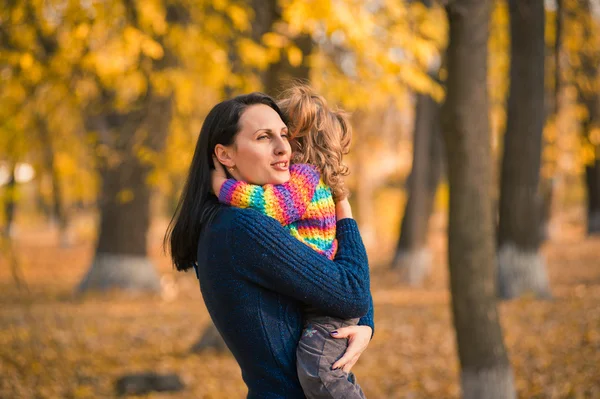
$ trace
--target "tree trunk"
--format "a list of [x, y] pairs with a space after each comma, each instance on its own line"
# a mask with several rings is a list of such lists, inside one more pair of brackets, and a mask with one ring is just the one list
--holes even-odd
[[[546, 78], [544, 103], [545, 125], [553, 125], [556, 133], [553, 137], [548, 137], [543, 135], [542, 140], [542, 155], [546, 147], [556, 146], [556, 139], [559, 135], [559, 118], [560, 102], [559, 98], [561, 87], [561, 64], [560, 60], [561, 52], [562, 18], [562, 0], [556, 0], [555, 37], [554, 43], [546, 43], [545, 49], [545, 78]], [[547, 240], [550, 236], [550, 222], [555, 194], [555, 179], [554, 175], [556, 168], [556, 160], [548, 160], [544, 161], [542, 157], [542, 169], [549, 169], [549, 173], [542, 174], [540, 178], [541, 202], [541, 211], [539, 223], [540, 234], [540, 238], [542, 242]]]
[[539, 229], [542, 209], [542, 196], [540, 184], [541, 149], [545, 114], [544, 105], [544, 54], [545, 50], [544, 31], [545, 12], [543, 1], [539, 0], [518, 1], [512, 0], [509, 2], [511, 37], [511, 81], [508, 103], [507, 126], [504, 138], [504, 152], [502, 166], [498, 236], [499, 250], [498, 254], [499, 266], [498, 280], [500, 297], [507, 299], [515, 297], [531, 292], [540, 297], [548, 297], [550, 293], [544, 258], [540, 251], [541, 237]]
[[[271, 96], [277, 97], [284, 88], [293, 80], [297, 80], [307, 82], [309, 78], [310, 67], [308, 61], [308, 57], [312, 51], [313, 44], [310, 35], [300, 35], [294, 39], [294, 43], [300, 50], [302, 54], [302, 62], [298, 66], [291, 65], [286, 54], [282, 50], [279, 60], [269, 65], [265, 71], [259, 72], [260, 79], [263, 85], [263, 91], [267, 94]], [[277, 22], [281, 20], [281, 8], [277, 0], [252, 0], [251, 3], [254, 13], [254, 19], [251, 34], [252, 39], [257, 43], [262, 44], [262, 37], [265, 33], [270, 32], [277, 31]]]
[[45, 120], [38, 118], [37, 122], [37, 126], [39, 130], [40, 140], [43, 145], [43, 151], [45, 166], [51, 177], [52, 187], [52, 207], [51, 218], [58, 226], [61, 246], [66, 247], [70, 246], [71, 242], [68, 235], [68, 219], [65, 211], [65, 207], [62, 198], [62, 190], [61, 181], [55, 163], [55, 151]]
[[160, 290], [159, 276], [147, 255], [147, 234], [150, 223], [149, 210], [151, 191], [146, 182], [150, 166], [139, 158], [138, 153], [141, 149], [160, 150], [164, 144], [171, 118], [171, 98], [154, 98], [141, 110], [123, 114], [112, 114], [99, 119], [98, 127], [114, 151], [101, 168], [102, 186], [100, 201], [100, 223], [99, 234], [95, 256], [91, 267], [79, 287], [79, 291], [98, 290], [106, 290], [116, 288], [131, 291], [148, 291], [155, 292]]
[[354, 151], [356, 158], [353, 170], [356, 181], [355, 188], [350, 198], [352, 204], [352, 208], [355, 209], [355, 218], [359, 226], [363, 241], [366, 248], [371, 248], [375, 245], [376, 235], [375, 221], [376, 219], [373, 201], [375, 187], [373, 179], [372, 170], [369, 166], [370, 165], [368, 145], [366, 140], [361, 140], [361, 146], [357, 146]]
[[14, 162], [9, 162], [9, 172], [10, 174], [9, 179], [5, 187], [5, 196], [4, 207], [5, 223], [2, 234], [7, 237], [11, 238], [13, 231], [13, 225], [16, 203], [16, 191], [17, 189], [15, 173], [16, 163]]
[[421, 285], [424, 279], [428, 274], [431, 267], [431, 253], [427, 247], [428, 221], [433, 209], [433, 205], [442, 167], [442, 151], [441, 134], [439, 122], [439, 106], [428, 94], [417, 94], [416, 117], [413, 138], [413, 159], [412, 170], [407, 183], [409, 194], [401, 224], [401, 229], [393, 265], [401, 271], [403, 280], [408, 284], [414, 286]]
[[449, 262], [453, 317], [456, 333], [461, 370], [461, 382], [464, 399], [495, 399], [516, 398], [512, 369], [508, 361], [496, 306], [495, 289], [495, 259], [491, 190], [491, 153], [487, 82], [487, 50], [491, 0], [456, 0], [447, 6], [450, 30], [450, 40], [447, 52], [448, 71], [446, 100], [443, 110], [443, 116], [450, 196], [449, 219]]
[[[585, 177], [587, 196], [587, 231], [588, 235], [595, 235], [600, 234], [600, 145], [597, 143], [591, 144], [594, 148], [595, 157], [591, 164], [586, 165]], [[583, 133], [588, 141], [593, 142], [591, 130], [600, 128], [600, 93], [594, 93], [593, 96], [584, 102], [588, 111], [588, 118], [582, 123]], [[595, 78], [600, 81], [600, 77]]]
[[596, 234], [600, 234], [600, 160], [597, 159], [593, 165], [588, 165], [586, 168], [586, 183], [588, 195], [588, 218], [587, 231], [589, 235]]
[[[582, 129], [584, 138], [594, 151], [594, 158], [586, 167], [587, 211], [587, 231], [588, 235], [600, 234], [600, 143], [593, 133], [596, 129], [600, 129], [600, 93], [598, 89], [600, 82], [600, 49], [594, 47], [594, 29], [592, 25], [594, 21], [590, 1], [582, 1], [586, 18], [582, 20], [585, 49], [581, 49], [581, 68], [585, 79], [576, 79], [579, 100], [585, 107], [587, 111], [587, 116], [582, 123]], [[581, 81], [588, 82], [588, 85], [580, 85]]]
[[264, 77], [264, 85], [266, 93], [273, 96], [277, 96], [288, 86], [294, 81], [308, 82], [310, 78], [310, 74], [309, 55], [311, 54], [313, 46], [312, 39], [309, 35], [302, 35], [294, 39], [295, 45], [299, 48], [302, 54], [302, 62], [297, 66], [293, 66], [289, 61], [287, 55], [282, 53], [280, 61], [270, 65]]

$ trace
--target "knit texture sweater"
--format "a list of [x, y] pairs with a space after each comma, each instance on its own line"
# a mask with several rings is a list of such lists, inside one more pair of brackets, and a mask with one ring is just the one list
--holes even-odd
[[255, 185], [229, 178], [222, 186], [219, 195], [219, 201], [240, 208], [251, 208], [275, 219], [287, 229], [291, 235], [328, 258], [333, 259], [337, 250], [336, 231], [336, 219], [335, 206], [330, 188], [324, 183], [315, 167], [308, 164], [292, 164], [290, 168], [290, 181], [277, 185], [269, 184], [262, 186]]
[[212, 221], [203, 231], [199, 240], [196, 269], [205, 304], [215, 325], [240, 366], [243, 378], [248, 388], [248, 398], [305, 398], [296, 372], [296, 349], [303, 330], [302, 310], [305, 305], [312, 306], [327, 314], [344, 319], [362, 317], [359, 324], [373, 326], [373, 309], [370, 291], [368, 260], [356, 223], [352, 218], [337, 221], [336, 234], [339, 246], [334, 261], [321, 255], [289, 234], [277, 221], [254, 210], [223, 206]]

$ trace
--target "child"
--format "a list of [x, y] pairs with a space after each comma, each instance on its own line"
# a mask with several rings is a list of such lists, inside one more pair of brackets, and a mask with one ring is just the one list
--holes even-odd
[[[255, 209], [279, 221], [296, 238], [328, 258], [333, 259], [337, 251], [335, 202], [345, 199], [348, 194], [342, 178], [348, 174], [348, 169], [342, 162], [342, 156], [348, 153], [351, 137], [351, 129], [345, 114], [330, 110], [325, 100], [306, 86], [295, 86], [286, 92], [279, 106], [290, 122], [288, 127], [292, 137], [293, 163], [290, 167], [290, 180], [284, 184], [259, 186], [226, 178], [223, 168], [217, 168], [213, 180], [220, 201], [237, 207]], [[364, 394], [354, 379], [353, 375], [344, 372], [340, 369], [332, 370], [332, 366], [344, 353], [347, 347], [347, 340], [331, 338], [330, 332], [342, 327], [356, 325], [359, 319], [344, 320], [321, 314], [317, 309], [307, 308], [305, 312], [305, 327], [297, 349], [297, 369], [300, 382], [307, 398], [364, 398]]]

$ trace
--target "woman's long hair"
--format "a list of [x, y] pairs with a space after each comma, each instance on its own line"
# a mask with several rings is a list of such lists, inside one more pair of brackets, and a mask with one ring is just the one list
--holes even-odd
[[348, 153], [352, 136], [352, 131], [348, 116], [344, 111], [330, 108], [324, 98], [313, 91], [312, 87], [302, 84], [296, 84], [284, 92], [278, 104], [290, 123], [288, 125], [292, 140], [291, 144], [294, 151], [293, 163], [309, 163], [317, 167], [324, 181], [331, 189], [334, 199], [343, 199], [348, 195], [348, 191], [344, 184], [344, 177], [350, 173], [343, 161], [343, 156]]
[[187, 270], [197, 262], [197, 247], [200, 235], [203, 230], [213, 219], [220, 207], [218, 200], [212, 192], [211, 172], [214, 168], [212, 157], [217, 143], [228, 147], [234, 143], [235, 137], [240, 130], [239, 120], [245, 109], [252, 105], [263, 104], [269, 106], [278, 113], [284, 122], [286, 122], [283, 114], [273, 99], [264, 93], [252, 93], [243, 95], [222, 102], [213, 107], [206, 117], [202, 126], [186, 181], [175, 212], [167, 229], [163, 243], [164, 249], [169, 244], [172, 261], [177, 270]]

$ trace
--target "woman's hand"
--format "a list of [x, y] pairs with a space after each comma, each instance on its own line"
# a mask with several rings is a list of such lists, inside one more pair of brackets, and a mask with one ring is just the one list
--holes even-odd
[[214, 169], [211, 173], [212, 186], [213, 192], [216, 196], [219, 196], [220, 190], [223, 184], [227, 179], [225, 170], [221, 164], [215, 156], [213, 156]]
[[342, 368], [343, 372], [350, 372], [351, 368], [355, 365], [362, 353], [367, 348], [372, 336], [372, 328], [368, 326], [350, 326], [337, 329], [331, 333], [331, 336], [337, 339], [348, 338], [348, 346], [343, 356], [333, 364], [332, 369]]
[[338, 221], [345, 218], [353, 218], [351, 209], [350, 204], [347, 198], [343, 198], [345, 199], [339, 201], [335, 204], [336, 208], [336, 217]]

